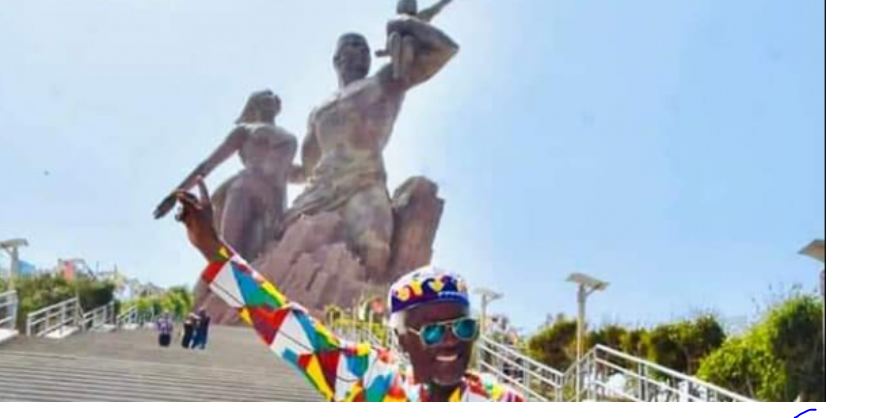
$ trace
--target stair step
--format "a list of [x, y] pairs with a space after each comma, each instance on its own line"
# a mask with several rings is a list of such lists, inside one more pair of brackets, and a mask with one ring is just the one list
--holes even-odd
[[289, 365], [281, 364], [279, 369], [272, 369], [266, 374], [258, 370], [251, 370], [232, 368], [198, 367], [191, 365], [182, 365], [158, 363], [110, 360], [95, 358], [85, 358], [46, 356], [34, 356], [34, 358], [24, 355], [9, 356], [0, 352], [0, 364], [24, 365], [26, 364], [37, 368], [41, 367], [56, 368], [58, 364], [68, 368], [80, 368], [85, 364], [87, 369], [98, 370], [106, 369], [111, 371], [122, 370], [133, 372], [140, 370], [152, 370], [156, 372], [168, 373], [172, 374], [187, 371], [198, 374], [217, 377], [229, 375], [246, 378], [265, 378], [270, 376], [286, 380], [299, 380], [303, 378], [292, 379], [298, 375]]
[[5, 368], [0, 371], [0, 380], [7, 381], [16, 380], [26, 382], [35, 382], [50, 385], [54, 382], [75, 382], [83, 384], [122, 386], [161, 387], [165, 385], [181, 385], [192, 391], [200, 391], [207, 394], [215, 391], [218, 387], [231, 388], [234, 394], [249, 394], [254, 396], [262, 393], [285, 394], [289, 392], [295, 392], [304, 393], [286, 382], [279, 385], [252, 385], [238, 386], [238, 380], [226, 379], [220, 381], [199, 379], [190, 375], [157, 375], [106, 373], [95, 374], [79, 371], [36, 370], [25, 368]]
[[95, 398], [107, 401], [176, 401], [180, 402], [201, 401], [225, 401], [230, 402], [253, 401], [259, 402], [292, 401], [302, 401], [310, 399], [290, 395], [284, 396], [237, 396], [224, 392], [217, 392], [210, 394], [203, 394], [180, 389], [173, 391], [149, 391], [138, 388], [125, 389], [107, 388], [97, 386], [93, 387], [87, 385], [58, 383], [49, 387], [39, 387], [16, 385], [9, 385], [0, 383], [0, 400], [7, 400], [7, 395], [30, 396], [36, 396], [54, 400], [60, 398], [76, 401], [90, 400]]
[[275, 356], [251, 329], [221, 327], [212, 327], [208, 350], [202, 351], [183, 350], [176, 344], [169, 348], [158, 347], [154, 330], [110, 332], [83, 332], [58, 340], [38, 338], [18, 338], [0, 347], [0, 401], [322, 401], [321, 397], [298, 371]]
[[[119, 384], [115, 382], [98, 382], [78, 380], [74, 378], [68, 379], [12, 379], [9, 386], [33, 393], [62, 393], [68, 396], [90, 394], [108, 397], [113, 397], [118, 400], [133, 398], [140, 398], [174, 400], [222, 401], [280, 401], [314, 399], [309, 397], [288, 391], [283, 393], [253, 393], [238, 391], [234, 391], [232, 386], [219, 386], [212, 388], [191, 388], [184, 384], [183, 380], [172, 382], [166, 382], [164, 387], [153, 385], [137, 385]], [[0, 394], [0, 400], [4, 395]]]

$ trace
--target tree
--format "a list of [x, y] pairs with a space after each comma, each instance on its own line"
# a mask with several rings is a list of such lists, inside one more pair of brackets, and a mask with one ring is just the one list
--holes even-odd
[[160, 294], [152, 294], [134, 299], [125, 303], [125, 306], [132, 306], [137, 309], [141, 317], [150, 317], [151, 314], [158, 315], [165, 313], [170, 313], [175, 319], [180, 319], [188, 315], [193, 307], [193, 298], [192, 294], [188, 288], [184, 286], [177, 286], [168, 289]]
[[17, 323], [17, 328], [24, 333], [26, 326], [27, 314], [40, 309], [69, 299], [75, 297], [75, 293], [73, 287], [60, 277], [49, 275], [42, 275], [35, 277], [16, 281], [16, 290], [18, 295], [19, 305]]
[[649, 333], [646, 329], [640, 328], [628, 330], [622, 337], [618, 347], [623, 352], [636, 357], [643, 358], [647, 358], [649, 351], [648, 341], [649, 339]]
[[650, 331], [647, 336], [646, 344], [649, 348], [648, 356], [651, 361], [667, 368], [682, 372], [687, 371], [687, 360], [680, 344], [679, 328], [677, 324], [661, 324]]
[[191, 294], [187, 287], [179, 286], [171, 288], [162, 296], [163, 308], [173, 314], [177, 318], [183, 318], [189, 313], [193, 305], [193, 299]]
[[823, 311], [822, 305], [818, 298], [811, 296], [799, 296], [786, 302], [769, 313], [766, 324], [771, 350], [782, 363], [787, 373], [788, 381], [785, 390], [786, 396], [792, 400], [798, 395], [802, 401], [825, 401], [825, 359], [823, 355], [823, 340], [822, 333]]
[[18, 330], [25, 331], [26, 318], [29, 313], [72, 298], [78, 298], [82, 310], [88, 311], [105, 305], [114, 302], [114, 284], [107, 282], [97, 281], [86, 279], [79, 279], [69, 282], [58, 276], [48, 274], [16, 281], [16, 289], [19, 301], [18, 320]]
[[575, 342], [576, 338], [576, 321], [556, 320], [553, 324], [544, 328], [528, 340], [527, 349], [531, 357], [536, 360], [558, 370], [564, 370], [571, 366], [575, 360], [575, 352], [571, 348]]
[[778, 400], [780, 396], [776, 395], [784, 385], [784, 370], [781, 364], [775, 357], [768, 343], [768, 339], [761, 329], [756, 329], [743, 336], [731, 338], [720, 348], [708, 356], [701, 364], [698, 373], [700, 379], [755, 399]]
[[[630, 329], [614, 323], [585, 333], [584, 347], [588, 350], [598, 345], [603, 345], [640, 358], [646, 358], [665, 367], [684, 373], [693, 375], [699, 367], [701, 360], [724, 343], [725, 335], [722, 325], [712, 315], [702, 315], [694, 319], [659, 325], [651, 330], [641, 328]], [[563, 369], [570, 366], [575, 361], [576, 351], [576, 321], [556, 320], [552, 325], [544, 328], [531, 338], [528, 343], [529, 354], [535, 359], [553, 367]]]
[[629, 332], [625, 327], [614, 324], [610, 324], [588, 333], [584, 342], [584, 347], [589, 350], [597, 345], [603, 345], [615, 349], [619, 349], [623, 339]]
[[646, 344], [650, 360], [663, 366], [685, 374], [692, 375], [696, 373], [702, 359], [721, 346], [724, 342], [726, 337], [723, 328], [717, 319], [710, 315], [703, 315], [691, 320], [685, 320], [657, 326], [646, 337]]
[[114, 301], [115, 284], [110, 282], [100, 281], [96, 281], [84, 278], [79, 278], [68, 284], [72, 289], [74, 294], [78, 296], [81, 308], [86, 312], [106, 305]]
[[760, 322], [754, 325], [744, 336], [732, 338], [702, 362], [698, 375], [702, 379], [750, 397], [768, 401], [792, 401], [799, 397], [805, 401], [825, 401], [825, 365], [821, 343], [821, 325], [823, 318], [821, 303], [816, 297], [795, 295], [771, 307]]
[[678, 343], [685, 356], [686, 368], [685, 372], [690, 375], [694, 375], [699, 368], [701, 360], [712, 352], [722, 346], [725, 341], [726, 337], [723, 327], [716, 318], [711, 315], [703, 315], [691, 321], [684, 321], [677, 324], [677, 337]]

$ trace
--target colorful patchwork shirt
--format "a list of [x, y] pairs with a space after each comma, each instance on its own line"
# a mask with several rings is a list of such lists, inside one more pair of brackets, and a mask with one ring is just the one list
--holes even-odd
[[[425, 401], [427, 397], [422, 385], [414, 382], [411, 373], [401, 369], [395, 356], [387, 350], [366, 343], [358, 344], [341, 340], [308, 313], [304, 307], [288, 301], [273, 284], [268, 281], [239, 256], [224, 248], [221, 254], [224, 260], [210, 263], [203, 273], [203, 278], [213, 293], [239, 312], [242, 319], [254, 328], [273, 353], [292, 365], [329, 401], [384, 401], [388, 402]], [[464, 402], [485, 401], [504, 402], [523, 401], [514, 391], [498, 383], [491, 376], [468, 373], [463, 382], [450, 397], [451, 402]]]

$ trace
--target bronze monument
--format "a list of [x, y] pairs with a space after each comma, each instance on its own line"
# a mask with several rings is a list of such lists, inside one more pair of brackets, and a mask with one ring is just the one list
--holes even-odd
[[[436, 184], [420, 176], [407, 180], [390, 196], [383, 156], [407, 92], [432, 78], [457, 54], [459, 47], [450, 37], [427, 21], [450, 1], [444, 1], [422, 13], [415, 13], [415, 1], [400, 4], [401, 15], [387, 23], [388, 38], [400, 40], [401, 50], [389, 52], [390, 61], [371, 76], [372, 54], [365, 36], [351, 32], [340, 37], [332, 61], [338, 77], [338, 90], [311, 112], [302, 149], [302, 166], [291, 165], [296, 148], [295, 138], [273, 124], [281, 103], [271, 92], [252, 95], [249, 119], [243, 115], [237, 128], [224, 143], [180, 185], [185, 190], [235, 152], [241, 153], [246, 169], [222, 186], [213, 200], [219, 229], [229, 242], [290, 297], [317, 312], [332, 304], [349, 308], [367, 294], [383, 294], [385, 286], [399, 276], [431, 262], [433, 244], [443, 208]], [[207, 308], [217, 323], [234, 322], [238, 316], [199, 285], [195, 293], [197, 308]], [[304, 182], [304, 190], [287, 210], [285, 203], [287, 182]], [[160, 218], [174, 206], [174, 197], [168, 197], [154, 213]], [[278, 226], [275, 222], [275, 213], [283, 213]]]

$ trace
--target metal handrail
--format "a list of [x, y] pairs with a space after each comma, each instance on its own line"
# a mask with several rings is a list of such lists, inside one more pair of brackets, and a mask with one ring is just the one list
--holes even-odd
[[348, 319], [338, 318], [340, 319], [331, 320], [327, 325], [335, 334], [348, 341], [363, 342], [369, 343], [373, 346], [381, 347], [385, 347], [389, 346], [388, 330], [384, 329], [382, 325]]
[[117, 317], [115, 322], [116, 324], [116, 330], [123, 330], [123, 326], [132, 324], [139, 325], [139, 311], [136, 307], [132, 307], [120, 313]]
[[561, 372], [554, 368], [533, 359], [517, 350], [511, 346], [499, 343], [487, 336], [481, 336], [479, 340], [490, 345], [497, 346], [509, 353], [514, 357], [523, 358], [525, 362], [536, 368], [540, 369], [548, 373], [557, 374], [561, 374]]
[[548, 401], [562, 401], [563, 395], [564, 374], [553, 368], [534, 360], [512, 347], [497, 342], [487, 336], [481, 336], [477, 342], [478, 358], [478, 368], [494, 375], [501, 380], [510, 384], [516, 390], [524, 395], [527, 400]]
[[[526, 367], [531, 359], [527, 358], [523, 355], [509, 356], [503, 352], [510, 353], [503, 346], [496, 349], [491, 348], [494, 344], [496, 346], [500, 344], [483, 341], [484, 343], [479, 346], [479, 349], [498, 359], [501, 364], [518, 368]], [[538, 373], [539, 379], [545, 383], [552, 386], [557, 386], [561, 384], [563, 374], [555, 370], [544, 370]], [[481, 363], [485, 363], [485, 359], [481, 359]]]
[[109, 303], [85, 313], [80, 312], [80, 316], [79, 327], [83, 330], [88, 330], [101, 327], [112, 324], [114, 319], [114, 302], [109, 302]]
[[369, 343], [372, 347], [388, 350], [397, 360], [400, 367], [404, 368], [410, 365], [409, 357], [405, 353], [400, 350], [396, 333], [391, 330], [379, 324], [353, 320], [355, 319], [335, 318], [329, 316], [326, 325], [336, 336], [347, 342], [356, 343]]
[[72, 298], [67, 300], [47, 307], [28, 314], [26, 326], [26, 335], [41, 337], [67, 326], [73, 327], [77, 327], [80, 319], [80, 310], [79, 303], [77, 298]]
[[0, 293], [0, 328], [8, 328], [15, 331], [17, 318], [18, 302], [17, 292], [13, 290], [2, 293]]
[[[481, 336], [477, 342], [477, 369], [490, 373], [522, 394], [529, 400], [544, 401], [576, 401], [605, 399], [639, 402], [717, 402], [755, 402], [749, 398], [640, 358], [632, 356], [602, 345], [595, 346], [579, 361], [563, 372], [557, 370], [533, 359], [512, 347], [495, 341], [488, 336]], [[384, 346], [397, 353], [397, 343], [393, 335], [388, 331], [384, 342], [382, 336], [371, 332], [368, 327], [356, 321], [339, 319], [330, 321], [329, 326], [338, 335], [344, 339]], [[620, 387], [612, 384], [612, 378], [621, 378], [624, 382]]]
[[[705, 402], [727, 401], [732, 402], [754, 402], [754, 400], [640, 358], [632, 356], [599, 344], [566, 372], [565, 391], [575, 386], [581, 389], [570, 398], [577, 400], [588, 399], [595, 400], [601, 396], [616, 394], [623, 399], [647, 402], [670, 402], [674, 401]], [[606, 384], [606, 379], [620, 375], [625, 381], [623, 390]]]
[[487, 363], [481, 363], [480, 366], [481, 370], [497, 376], [500, 381], [506, 383], [515, 388], [519, 388], [526, 400], [544, 402], [552, 400], [542, 394], [538, 393], [532, 389], [526, 386], [516, 378], [503, 373], [496, 367]]
[[[605, 370], [613, 370], [620, 373], [624, 376], [634, 378], [641, 382], [649, 383], [665, 392], [668, 392], [678, 398], [681, 396], [687, 396], [690, 401], [699, 402], [705, 402], [705, 400], [699, 397], [694, 396], [689, 393], [682, 392], [677, 388], [671, 387], [656, 379], [648, 379], [648, 376], [627, 369], [605, 360], [596, 359], [598, 365], [604, 366]], [[609, 387], [606, 387], [605, 390], [615, 390]]]
[[[600, 351], [644, 366], [652, 369], [660, 373], [674, 377], [680, 380], [703, 386], [709, 386], [718, 389], [723, 393], [735, 398], [744, 398], [743, 396], [734, 393], [721, 388], [717, 388], [712, 385], [695, 378], [642, 359], [628, 355], [603, 345], [599, 345], [595, 347], [595, 351]], [[745, 398], [747, 402], [751, 399]]]
[[754, 400], [717, 386], [708, 383], [676, 371], [671, 370], [651, 362], [631, 356], [601, 345], [595, 348], [596, 350], [636, 363], [643, 366], [642, 370], [648, 372], [649, 369], [653, 370], [658, 373], [669, 377], [683, 383], [699, 388], [703, 388], [708, 390], [715, 394], [721, 395], [725, 398], [730, 398], [734, 401], [745, 402], [754, 402]]
[[156, 323], [158, 319], [158, 315], [155, 309], [152, 307], [152, 309], [139, 311], [137, 314], [137, 323], [142, 326], [149, 324]]

